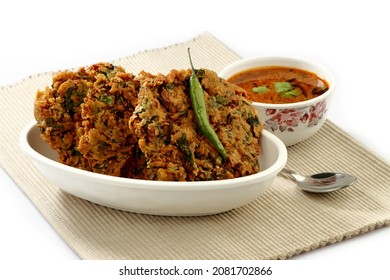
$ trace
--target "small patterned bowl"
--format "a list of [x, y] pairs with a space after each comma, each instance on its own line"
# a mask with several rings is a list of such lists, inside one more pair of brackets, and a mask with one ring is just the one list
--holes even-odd
[[284, 66], [302, 69], [316, 74], [327, 81], [329, 85], [329, 89], [321, 95], [315, 98], [305, 101], [293, 103], [279, 104], [271, 104], [255, 102], [252, 103], [258, 112], [260, 120], [264, 125], [264, 128], [280, 138], [286, 146], [290, 146], [307, 139], [316, 133], [322, 126], [326, 119], [331, 97], [332, 97], [335, 86], [335, 79], [333, 73], [328, 69], [315, 62], [299, 58], [289, 57], [257, 57], [255, 58], [245, 59], [234, 62], [223, 69], [219, 74], [220, 77], [227, 79], [240, 72], [254, 68], [265, 66]]

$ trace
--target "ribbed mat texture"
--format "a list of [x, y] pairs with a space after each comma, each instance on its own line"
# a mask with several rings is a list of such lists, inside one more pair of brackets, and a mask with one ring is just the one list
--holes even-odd
[[[18, 138], [22, 128], [33, 120], [33, 101], [37, 90], [51, 84], [52, 72], [29, 77], [17, 84], [0, 88], [0, 118], [1, 128], [0, 165], [24, 192], [58, 233], [81, 258], [86, 259], [283, 259], [358, 235], [376, 228], [390, 225], [390, 165], [352, 138], [330, 121], [312, 138], [288, 149], [289, 155], [288, 165], [305, 174], [326, 170], [349, 172], [358, 176], [358, 181], [353, 187], [334, 193], [318, 195], [300, 192], [292, 182], [279, 176], [265, 194], [252, 203], [222, 214], [202, 217], [164, 217], [131, 213], [100, 206], [67, 194], [45, 180], [19, 148]], [[187, 47], [192, 47], [193, 59], [199, 67], [210, 68], [217, 72], [240, 57], [208, 33], [203, 33], [189, 41], [164, 48], [146, 51], [114, 61], [134, 73], [144, 70], [153, 73], [165, 73], [174, 68], [188, 68]]]

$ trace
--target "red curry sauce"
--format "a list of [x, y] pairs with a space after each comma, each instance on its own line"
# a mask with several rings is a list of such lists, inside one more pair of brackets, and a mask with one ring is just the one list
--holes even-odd
[[229, 78], [228, 81], [241, 87], [247, 91], [247, 98], [252, 101], [264, 103], [280, 104], [283, 103], [292, 103], [304, 101], [317, 97], [327, 91], [329, 87], [328, 83], [317, 75], [311, 72], [305, 70], [294, 68], [279, 66], [269, 66], [263, 67], [255, 68], [241, 72]]

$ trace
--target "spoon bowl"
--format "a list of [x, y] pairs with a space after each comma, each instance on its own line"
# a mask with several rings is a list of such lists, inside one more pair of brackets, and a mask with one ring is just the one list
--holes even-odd
[[318, 193], [324, 193], [336, 191], [350, 186], [356, 182], [357, 178], [353, 175], [342, 173], [327, 172], [304, 176], [299, 174], [292, 170], [284, 167], [280, 173], [288, 175], [291, 178], [296, 181], [298, 188], [304, 191]]

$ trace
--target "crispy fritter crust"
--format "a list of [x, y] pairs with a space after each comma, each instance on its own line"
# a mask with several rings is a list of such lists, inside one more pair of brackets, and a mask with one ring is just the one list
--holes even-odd
[[262, 129], [255, 110], [243, 96], [246, 92], [218, 77], [213, 71], [203, 69], [196, 71], [205, 92], [206, 104], [210, 122], [228, 153], [228, 160], [224, 164], [218, 152], [198, 130], [189, 94], [189, 84], [190, 70], [173, 70], [166, 76], [160, 74], [155, 76], [143, 72], [139, 77], [140, 82], [139, 101], [129, 124], [131, 130], [138, 140], [139, 147], [145, 156], [149, 179], [158, 180], [185, 181], [228, 179], [249, 175], [259, 171], [260, 138]]
[[74, 72], [66, 71], [57, 74], [53, 78], [53, 83], [51, 87], [47, 87], [43, 90], [37, 92], [34, 105], [34, 115], [37, 121], [37, 125], [41, 132], [42, 139], [49, 143], [52, 149], [58, 152], [59, 157], [59, 161], [65, 164], [83, 169], [90, 170], [88, 162], [80, 153], [77, 147], [79, 137], [83, 134], [83, 130], [81, 116], [81, 105], [88, 92], [88, 84], [80, 72]]
[[104, 63], [94, 65], [85, 70], [89, 77], [93, 77], [89, 84], [89, 90], [83, 104], [81, 105], [82, 109], [81, 115], [84, 134], [80, 136], [78, 148], [81, 153], [88, 161], [93, 172], [117, 176], [128, 176], [127, 163], [130, 159], [133, 153], [136, 140], [128, 128], [128, 123], [136, 105], [139, 86], [138, 82], [134, 81], [134, 75], [127, 73], [122, 67]]
[[124, 68], [108, 63], [99, 63], [86, 68], [81, 68], [76, 72], [67, 71], [61, 72], [54, 76], [52, 87], [47, 87], [42, 91], [37, 92], [34, 107], [34, 115], [37, 121], [37, 125], [41, 131], [41, 136], [52, 148], [58, 152], [60, 162], [68, 165], [86, 170], [113, 176], [133, 176], [135, 168], [128, 170], [131, 165], [127, 163], [133, 152], [136, 141], [128, 128], [128, 123], [136, 105], [139, 85], [134, 79], [134, 75], [125, 72]]

